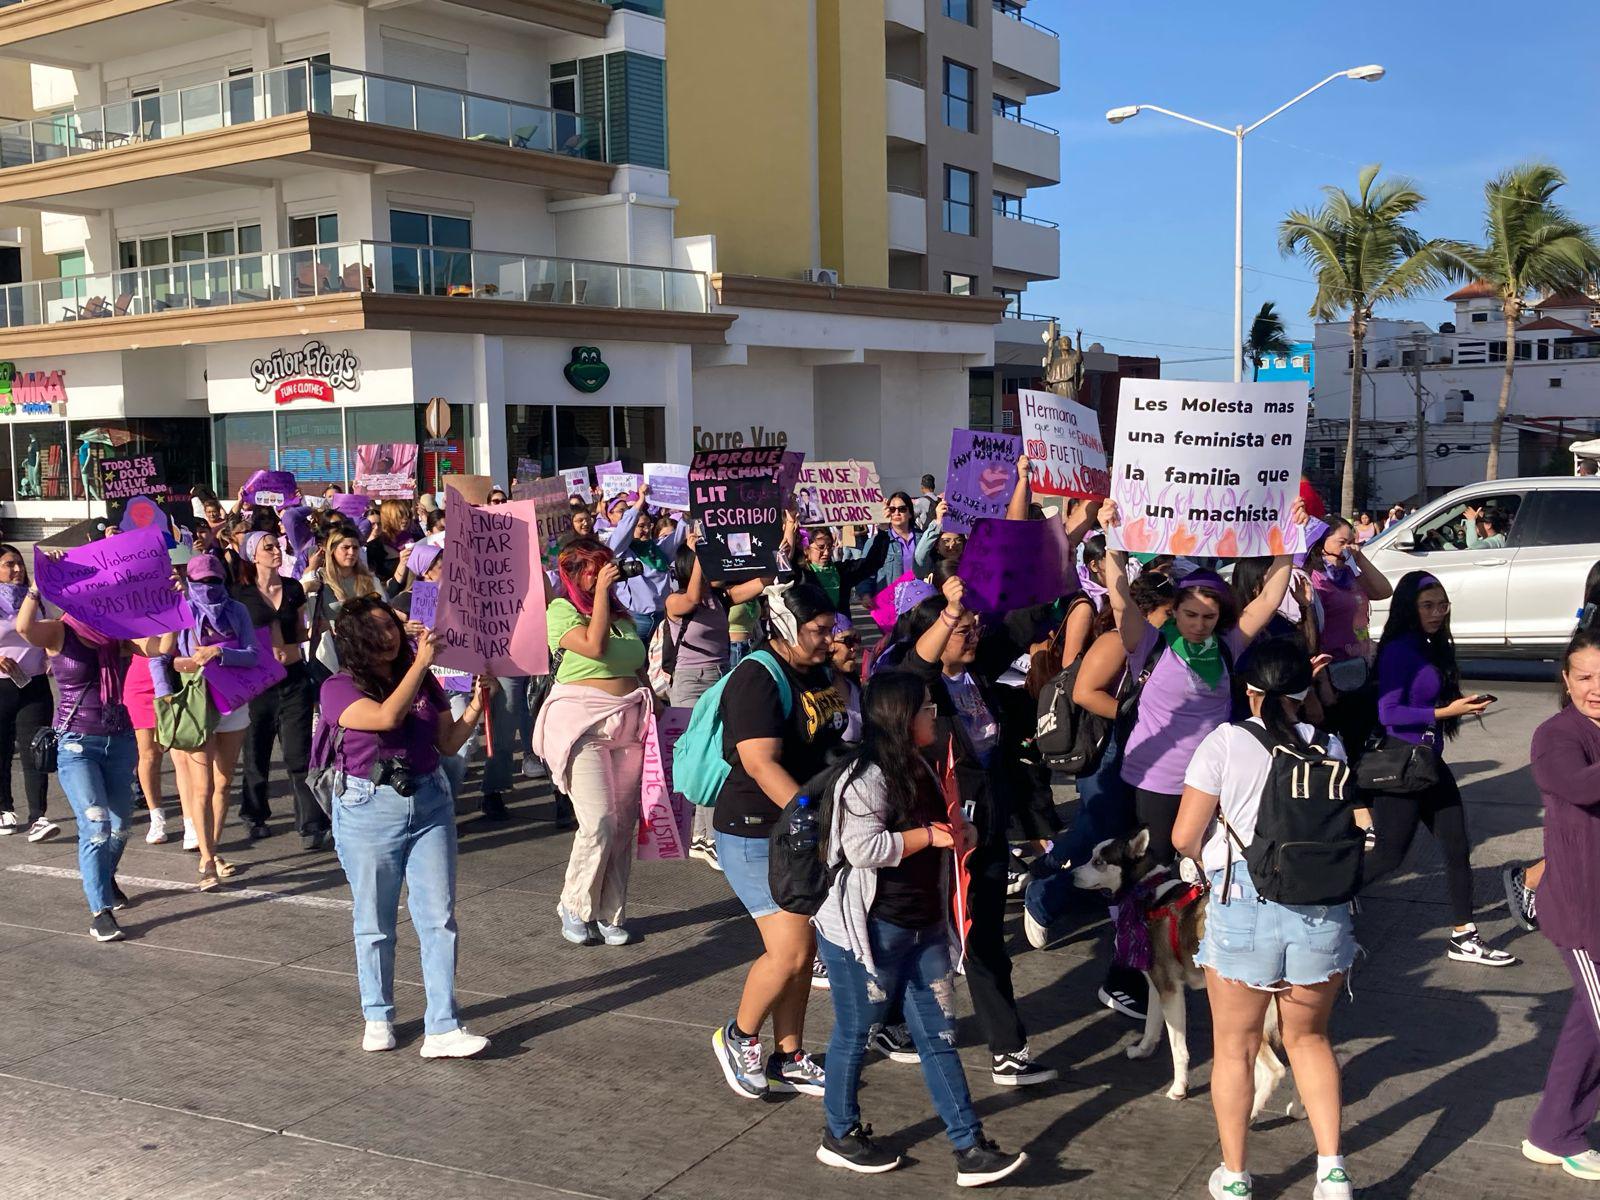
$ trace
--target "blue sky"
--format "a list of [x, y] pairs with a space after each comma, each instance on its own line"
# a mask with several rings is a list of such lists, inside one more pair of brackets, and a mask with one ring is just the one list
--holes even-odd
[[[1557, 0], [1527, 8], [1462, 8], [1429, 0], [1349, 0], [1338, 4], [1121, 0], [1098, 3], [1032, 0], [1027, 13], [1062, 34], [1062, 91], [1029, 101], [1025, 114], [1062, 130], [1062, 184], [1030, 194], [1026, 211], [1061, 222], [1062, 279], [1028, 288], [1025, 309], [1054, 315], [1112, 351], [1158, 354], [1168, 378], [1231, 378], [1233, 146], [1229, 138], [1149, 112], [1113, 127], [1103, 113], [1121, 104], [1154, 103], [1223, 125], [1248, 124], [1333, 71], [1376, 61], [1389, 71], [1378, 83], [1337, 80], [1248, 137], [1245, 149], [1245, 320], [1266, 300], [1275, 300], [1294, 337], [1310, 337], [1308, 270], [1276, 251], [1276, 225], [1286, 210], [1313, 205], [1327, 182], [1353, 189], [1362, 163], [1413, 178], [1429, 201], [1416, 222], [1425, 235], [1481, 239], [1484, 180], [1520, 160], [1541, 156], [1564, 169], [1570, 180], [1560, 197], [1579, 218], [1600, 226], [1600, 75], [1593, 56], [1600, 39], [1600, 9], [1590, 0]], [[1437, 322], [1451, 318], [1452, 306], [1427, 298], [1379, 313]], [[1492, 31], [1504, 20], [1511, 44]]]

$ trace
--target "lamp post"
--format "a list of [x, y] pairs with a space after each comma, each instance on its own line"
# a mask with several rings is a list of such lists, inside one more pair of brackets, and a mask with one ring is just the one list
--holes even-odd
[[1237, 125], [1231, 129], [1159, 106], [1148, 104], [1117, 107], [1106, 112], [1108, 123], [1119, 124], [1148, 109], [1225, 135], [1236, 141], [1235, 188], [1234, 323], [1234, 382], [1241, 382], [1243, 377], [1243, 150], [1245, 137], [1275, 117], [1328, 84], [1341, 79], [1375, 82], [1384, 76], [1386, 70], [1375, 63], [1334, 73], [1249, 125]]

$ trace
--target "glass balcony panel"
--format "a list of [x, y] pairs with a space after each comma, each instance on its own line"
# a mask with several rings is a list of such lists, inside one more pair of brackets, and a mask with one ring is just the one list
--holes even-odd
[[510, 144], [518, 148], [547, 151], [555, 149], [554, 135], [556, 120], [560, 115], [551, 110], [512, 103], [509, 107]]
[[475, 288], [474, 295], [479, 297], [506, 300], [523, 300], [522, 256], [481, 252], [473, 252], [471, 268]]
[[364, 121], [368, 120], [366, 100], [367, 77], [362, 73], [335, 67], [329, 69], [328, 78], [329, 115], [351, 120]]
[[452, 90], [415, 84], [415, 100], [416, 130], [459, 139], [465, 137], [465, 104], [467, 97], [462, 93]]
[[414, 89], [410, 84], [373, 75], [367, 79], [368, 119], [374, 122], [406, 129], [415, 129]]
[[223, 124], [223, 89], [220, 83], [211, 83], [185, 89], [178, 93], [179, 104], [180, 130], [182, 134], [191, 134], [221, 128]]
[[507, 102], [469, 94], [466, 98], [466, 140], [484, 142], [499, 145], [510, 145], [512, 136], [511, 121], [511, 107]]
[[574, 262], [572, 266], [572, 291], [566, 302], [588, 306], [609, 307], [619, 306], [621, 268], [609, 264]]

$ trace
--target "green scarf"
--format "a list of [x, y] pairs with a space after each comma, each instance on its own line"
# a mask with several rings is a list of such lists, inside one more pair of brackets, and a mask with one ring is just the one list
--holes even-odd
[[1160, 627], [1161, 635], [1172, 652], [1191, 669], [1208, 688], [1216, 689], [1222, 680], [1224, 666], [1216, 637], [1210, 637], [1202, 642], [1193, 642], [1182, 637], [1177, 628], [1175, 619], [1170, 619]]
[[630, 549], [634, 556], [651, 571], [665, 573], [668, 569], [668, 564], [666, 559], [655, 542], [641, 539], [633, 539], [630, 543]]
[[832, 602], [836, 605], [841, 604], [840, 579], [837, 567], [831, 564], [819, 566], [808, 562], [808, 566], [816, 581], [824, 590]]

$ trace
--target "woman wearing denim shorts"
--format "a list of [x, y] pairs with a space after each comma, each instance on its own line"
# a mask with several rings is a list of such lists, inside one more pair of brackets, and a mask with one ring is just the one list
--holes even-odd
[[[1214, 1029], [1214, 1059], [1211, 1089], [1224, 1160], [1209, 1180], [1214, 1200], [1253, 1196], [1245, 1150], [1254, 1092], [1254, 1068], [1269, 1004], [1276, 1001], [1283, 1041], [1315, 1138], [1318, 1153], [1314, 1200], [1348, 1200], [1354, 1192], [1341, 1155], [1339, 1069], [1326, 1033], [1330, 1011], [1358, 950], [1349, 906], [1284, 905], [1260, 898], [1237, 845], [1253, 841], [1261, 794], [1271, 770], [1271, 757], [1254, 735], [1241, 725], [1223, 725], [1205, 737], [1190, 761], [1173, 838], [1180, 854], [1201, 860], [1212, 890], [1196, 962], [1204, 968]], [[1345, 758], [1339, 741], [1295, 720], [1313, 678], [1304, 650], [1285, 638], [1258, 644], [1243, 671], [1251, 713], [1248, 724], [1262, 724], [1276, 745], [1324, 744], [1329, 757]], [[1218, 810], [1239, 841], [1236, 844], [1215, 820]]]

